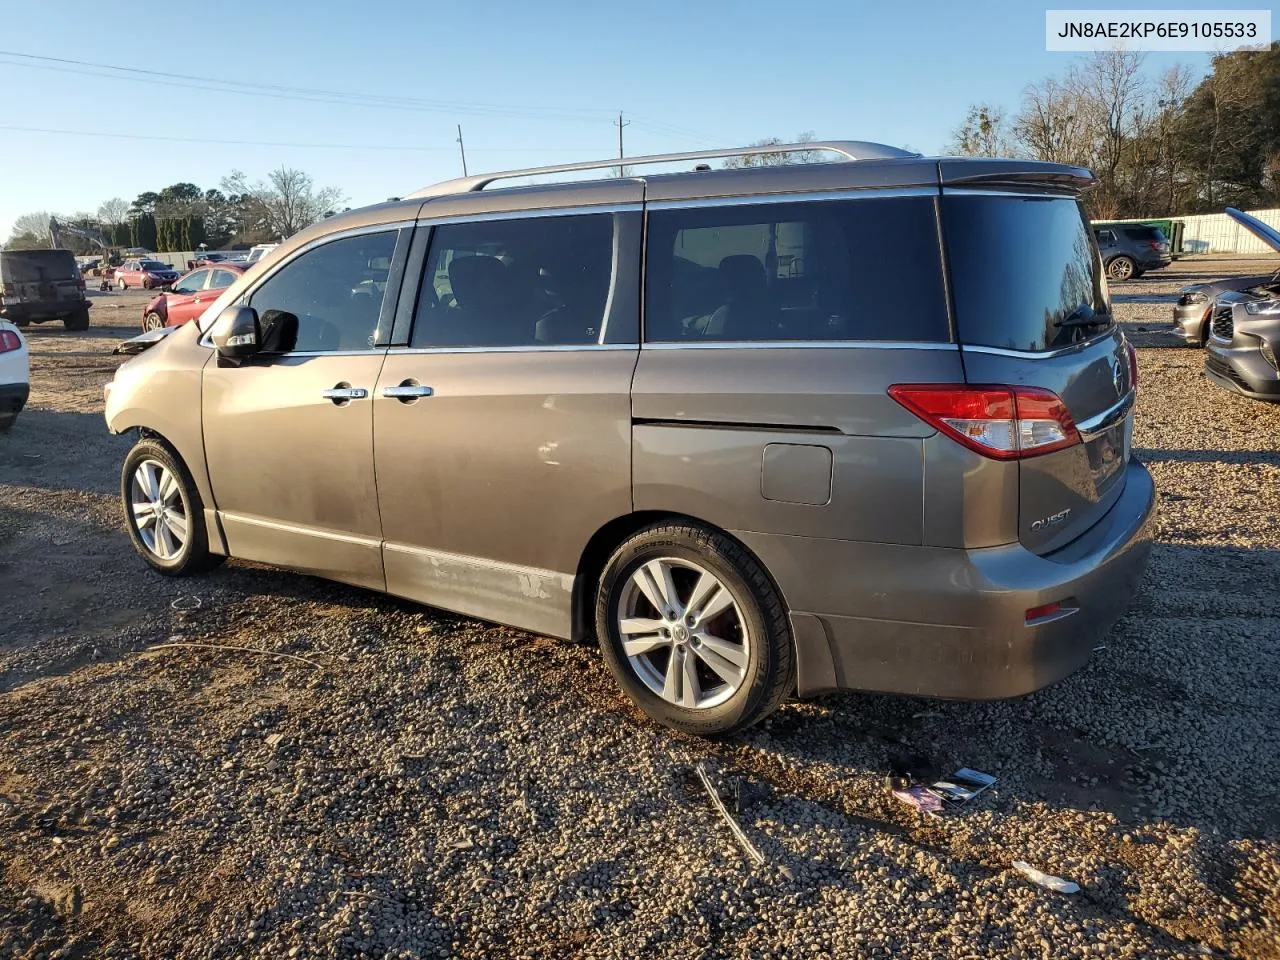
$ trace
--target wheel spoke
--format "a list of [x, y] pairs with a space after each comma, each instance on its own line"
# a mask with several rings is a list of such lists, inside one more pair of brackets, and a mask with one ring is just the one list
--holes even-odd
[[698, 634], [699, 643], [694, 649], [699, 658], [728, 683], [735, 684], [742, 679], [747, 659], [745, 650], [740, 646], [707, 634]]
[[624, 650], [627, 655], [633, 657], [671, 646], [671, 640], [658, 634], [640, 636], [624, 639], [623, 644]]
[[153, 505], [149, 502], [138, 502], [136, 501], [131, 504], [133, 514], [135, 519], [140, 525], [144, 525], [154, 519], [155, 513]]
[[625, 635], [644, 634], [651, 634], [658, 633], [667, 626], [667, 622], [659, 619], [633, 617], [619, 620], [620, 631]]
[[161, 517], [156, 524], [156, 540], [157, 554], [163, 559], [167, 559], [176, 552], [176, 547], [166, 518]]
[[156, 464], [149, 462], [144, 462], [138, 472], [138, 478], [143, 491], [147, 498], [153, 500], [157, 499], [159, 488], [156, 473]]
[[679, 608], [679, 600], [671, 576], [670, 567], [661, 560], [653, 560], [646, 564], [633, 575], [636, 584], [649, 601], [660, 613], [677, 612]]
[[729, 592], [723, 585], [716, 581], [716, 590], [705, 602], [695, 615], [700, 622], [709, 622], [730, 607], [733, 603], [733, 599]]
[[700, 685], [697, 676], [696, 665], [697, 659], [686, 651], [682, 656], [680, 663], [682, 675], [681, 692], [681, 705], [689, 708], [696, 707], [701, 695]]
[[187, 537], [187, 522], [185, 516], [178, 514], [170, 513], [166, 518], [166, 526], [177, 539], [179, 546], [184, 543]]
[[687, 607], [687, 612], [691, 615], [698, 616], [698, 612], [705, 602], [717, 592], [723, 589], [718, 579], [708, 572], [702, 572], [691, 593]]
[[666, 700], [672, 703], [680, 703], [681, 661], [681, 651], [673, 648], [668, 662], [666, 675], [664, 681], [662, 695]]
[[175, 478], [171, 471], [166, 470], [161, 475], [159, 486], [159, 492], [163, 501], [169, 505], [179, 492], [179, 488]]

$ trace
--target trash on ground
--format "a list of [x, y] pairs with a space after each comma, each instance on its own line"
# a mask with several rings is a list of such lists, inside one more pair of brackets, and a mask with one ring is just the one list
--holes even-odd
[[922, 784], [917, 784], [910, 786], [894, 789], [892, 793], [894, 797], [909, 805], [928, 813], [935, 813], [943, 809], [943, 801], [930, 788]]
[[731, 831], [750, 859], [758, 865], [764, 864], [765, 858], [763, 854], [747, 837], [714, 788], [701, 761], [695, 767], [696, 773], [702, 785], [708, 794], [714, 807], [727, 824]]
[[947, 779], [936, 781], [929, 788], [938, 795], [940, 799], [957, 805], [966, 803], [996, 783], [998, 778], [969, 768], [960, 768]]
[[172, 601], [170, 605], [172, 610], [179, 613], [188, 613], [200, 609], [202, 605], [202, 601], [200, 597], [192, 595], [188, 596], [180, 597]]
[[1047, 874], [1031, 866], [1024, 861], [1012, 861], [1012, 867], [1032, 882], [1042, 887], [1064, 894], [1074, 894], [1080, 890], [1079, 885], [1075, 883], [1053, 875]]

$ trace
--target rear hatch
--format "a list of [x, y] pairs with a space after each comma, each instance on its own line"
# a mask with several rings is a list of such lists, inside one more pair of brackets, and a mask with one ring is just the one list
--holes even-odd
[[1099, 256], [1084, 210], [1072, 192], [1054, 192], [1048, 184], [1021, 183], [1011, 192], [944, 188], [940, 209], [957, 325], [967, 383], [1033, 387], [1051, 391], [1063, 401], [1082, 442], [1019, 460], [1019, 541], [1036, 553], [1047, 554], [1082, 535], [1106, 513], [1123, 489], [1132, 436], [1133, 377], [1129, 347], [1113, 320]]
[[81, 299], [81, 275], [73, 255], [68, 250], [22, 250], [0, 252], [0, 290], [6, 303], [41, 304], [55, 304]]

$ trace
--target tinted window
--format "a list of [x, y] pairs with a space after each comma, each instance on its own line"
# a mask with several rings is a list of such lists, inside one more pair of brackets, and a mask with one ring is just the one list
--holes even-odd
[[433, 230], [411, 342], [415, 347], [480, 347], [588, 344], [599, 341], [612, 280], [614, 221], [612, 214], [582, 215], [511, 219], [437, 226]]
[[153, 260], [141, 261], [141, 268], [144, 270], [168, 270], [172, 268], [166, 263]]
[[0, 253], [0, 275], [6, 282], [23, 283], [72, 278], [80, 275], [72, 254], [64, 250], [37, 250], [35, 251], [11, 251]]
[[209, 289], [222, 289], [228, 287], [238, 279], [238, 275], [234, 271], [218, 269], [212, 272], [212, 278], [209, 284]]
[[293, 324], [290, 315], [297, 317], [297, 338], [293, 344], [287, 334], [276, 342], [280, 349], [303, 351], [362, 350], [373, 345], [387, 280], [386, 264], [394, 253], [397, 235], [394, 231], [348, 237], [322, 245], [290, 261], [253, 292], [250, 302], [263, 322], [265, 340], [271, 341], [273, 329], [286, 329]]
[[209, 271], [196, 271], [186, 277], [181, 279], [173, 288], [174, 292], [195, 292], [204, 289], [208, 277]]
[[1153, 242], [1162, 243], [1167, 241], [1162, 231], [1158, 228], [1146, 226], [1139, 227], [1127, 227], [1124, 231], [1127, 237], [1132, 240], [1140, 242]]
[[914, 197], [821, 202], [778, 203], [656, 211], [649, 214], [646, 262], [646, 340], [662, 342], [713, 341], [853, 340], [946, 341], [949, 337], [932, 198]]
[[1098, 266], [1099, 260], [1082, 208], [1074, 199], [967, 196], [949, 196], [942, 198], [942, 217], [959, 337], [963, 343], [1029, 351], [1050, 349], [1091, 337], [1111, 322]]

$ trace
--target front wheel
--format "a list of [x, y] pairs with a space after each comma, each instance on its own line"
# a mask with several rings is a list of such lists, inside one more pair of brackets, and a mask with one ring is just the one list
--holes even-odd
[[159, 572], [171, 576], [182, 576], [205, 571], [222, 562], [226, 558], [210, 552], [200, 496], [188, 470], [174, 451], [165, 443], [152, 439], [144, 439], [136, 443], [126, 458], [122, 472], [121, 491], [127, 528], [135, 548], [147, 563]]
[[688, 524], [672, 523], [646, 527], [624, 542], [608, 561], [598, 589], [596, 611], [597, 636], [606, 664], [623, 690], [641, 710], [662, 724], [698, 736], [723, 735], [752, 725], [774, 711], [794, 687], [795, 663], [788, 617], [774, 585], [759, 563], [739, 544], [719, 532]]
[[153, 311], [144, 316], [143, 327], [144, 331], [151, 331], [161, 329], [165, 324], [164, 320], [157, 312]]
[[1107, 276], [1109, 280], [1118, 281], [1124, 281], [1129, 279], [1134, 275], [1135, 263], [1133, 259], [1127, 256], [1117, 256], [1107, 266]]
[[126, 281], [122, 278], [117, 280], [118, 290], [122, 292], [127, 291], [128, 287]]

